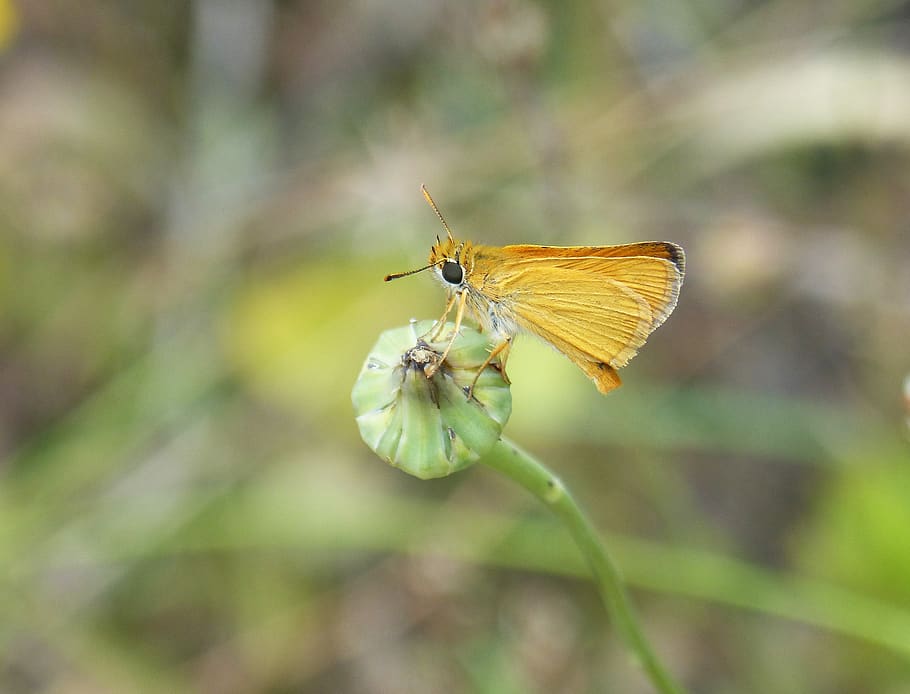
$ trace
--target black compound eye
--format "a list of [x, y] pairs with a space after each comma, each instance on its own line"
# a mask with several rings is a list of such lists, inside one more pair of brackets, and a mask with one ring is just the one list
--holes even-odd
[[447, 282], [454, 285], [459, 285], [462, 283], [464, 276], [463, 270], [458, 263], [451, 261], [447, 261], [443, 264], [442, 271], [442, 277]]

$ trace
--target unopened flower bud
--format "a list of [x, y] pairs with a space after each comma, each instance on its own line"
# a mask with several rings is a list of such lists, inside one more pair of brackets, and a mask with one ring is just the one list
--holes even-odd
[[390, 464], [422, 479], [445, 476], [471, 465], [489, 450], [498, 439], [511, 411], [510, 388], [495, 365], [489, 365], [478, 375], [489, 354], [487, 336], [463, 325], [444, 362], [439, 362], [455, 326], [447, 324], [436, 342], [431, 342], [429, 333], [435, 332], [432, 321], [421, 321], [383, 333], [369, 354], [356, 381], [352, 394], [357, 423], [362, 437], [369, 447]]

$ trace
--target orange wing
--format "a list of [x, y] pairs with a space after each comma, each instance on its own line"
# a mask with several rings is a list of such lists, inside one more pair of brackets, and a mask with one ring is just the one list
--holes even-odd
[[[681, 248], [672, 244], [645, 243], [622, 246], [561, 248], [529, 246], [510, 246], [502, 248], [475, 247], [479, 257], [491, 253], [489, 270], [485, 275], [472, 277], [470, 282], [512, 317], [521, 328], [539, 336], [565, 354], [591, 378], [604, 393], [621, 384], [615, 370], [626, 365], [644, 343], [650, 333], [663, 322], [675, 307], [683, 277], [684, 255]], [[637, 254], [646, 249], [653, 253], [647, 256]]]
[[681, 275], [685, 275], [685, 255], [683, 250], [679, 245], [669, 242], [648, 241], [628, 244], [601, 246], [572, 246], [566, 247], [530, 245], [512, 245], [497, 249], [505, 253], [524, 258], [552, 258], [556, 257], [567, 258], [594, 257], [606, 258], [611, 257], [634, 257], [639, 256], [665, 259], [673, 263]]

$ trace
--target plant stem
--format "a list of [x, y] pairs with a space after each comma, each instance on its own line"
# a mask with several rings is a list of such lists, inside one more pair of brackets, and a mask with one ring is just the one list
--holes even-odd
[[483, 458], [482, 462], [504, 474], [527, 489], [556, 513], [561, 518], [589, 564], [608, 614], [654, 686], [662, 694], [682, 694], [683, 690], [673, 680], [653, 651], [640, 627], [618, 571], [590, 522], [560, 480], [539, 461], [513, 443], [503, 438], [497, 442], [491, 452]]

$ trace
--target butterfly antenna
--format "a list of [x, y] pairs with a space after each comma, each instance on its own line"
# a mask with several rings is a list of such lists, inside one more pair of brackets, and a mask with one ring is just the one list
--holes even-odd
[[451, 232], [445, 220], [434, 201], [430, 195], [425, 185], [421, 183], [421, 191], [439, 219], [442, 223], [450, 240], [454, 240]]
[[414, 274], [421, 272], [437, 265], [440, 263], [445, 261], [445, 259], [441, 259], [418, 269], [399, 273], [395, 273], [385, 276], [384, 281], [388, 282], [389, 281]]

